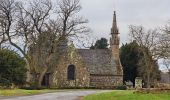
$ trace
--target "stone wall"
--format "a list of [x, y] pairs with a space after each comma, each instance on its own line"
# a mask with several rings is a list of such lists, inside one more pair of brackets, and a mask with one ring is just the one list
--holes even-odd
[[[112, 62], [110, 66], [114, 66], [108, 68], [113, 68], [109, 70], [116, 70], [116, 72], [114, 72], [112, 73], [116, 75], [113, 75], [108, 73], [104, 74], [90, 74], [90, 70], [87, 66], [88, 64], [84, 62], [84, 61], [75, 48], [74, 45], [70, 45], [65, 51], [62, 51], [62, 53], [58, 62], [59, 62], [52, 70], [51, 74], [50, 75], [50, 86], [52, 87], [63, 88], [67, 88], [84, 87], [88, 87], [105, 88], [109, 88], [117, 86], [123, 85], [123, 76], [122, 74], [118, 74], [117, 71], [118, 71], [122, 72], [121, 71], [117, 69], [116, 65], [120, 65], [120, 63], [115, 63], [114, 61], [112, 65]], [[74, 65], [75, 67], [75, 79], [73, 80], [68, 80], [67, 77], [67, 70], [69, 65]], [[104, 70], [102, 71], [106, 71], [108, 70]], [[100, 68], [99, 65], [98, 67]], [[93, 69], [96, 70], [98, 69]], [[107, 74], [109, 75], [106, 75]]]
[[93, 87], [103, 88], [106, 87], [111, 87], [123, 85], [123, 80], [122, 76], [110, 75], [90, 75], [90, 86]]
[[[54, 70], [54, 71], [50, 79], [51, 79], [50, 82], [50, 86], [60, 88], [64, 88], [81, 87], [89, 87], [89, 81], [90, 81], [89, 77], [89, 73], [83, 62], [81, 58], [77, 53], [75, 48], [73, 47], [75, 46], [70, 46], [66, 51], [61, 57], [59, 61], [59, 63]], [[67, 69], [69, 65], [74, 65], [75, 67], [75, 79], [73, 80], [68, 80], [67, 77]]]

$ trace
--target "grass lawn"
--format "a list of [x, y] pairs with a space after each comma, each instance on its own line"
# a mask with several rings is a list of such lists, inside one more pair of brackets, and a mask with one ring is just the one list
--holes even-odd
[[43, 93], [54, 92], [58, 91], [56, 90], [51, 90], [47, 89], [39, 90], [29, 90], [21, 89], [17, 89], [5, 90], [7, 89], [1, 90], [0, 88], [0, 96], [18, 96], [31, 95]]
[[133, 91], [127, 90], [113, 90], [113, 92], [101, 93], [89, 95], [84, 97], [82, 100], [170, 100], [170, 92], [168, 93], [154, 93], [156, 94], [148, 93], [150, 94], [137, 93]]

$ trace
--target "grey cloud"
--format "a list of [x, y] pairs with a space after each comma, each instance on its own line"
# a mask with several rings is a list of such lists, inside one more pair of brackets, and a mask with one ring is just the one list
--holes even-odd
[[124, 43], [128, 41], [128, 25], [133, 24], [137, 25], [141, 25], [145, 26], [149, 28], [153, 28], [157, 26], [161, 26], [165, 24], [170, 18], [170, 10], [169, 3], [170, 5], [170, 0], [81, 0], [81, 3], [83, 8], [81, 12], [81, 15], [85, 16], [90, 21], [89, 26], [93, 31], [94, 37], [96, 33], [96, 36], [101, 37], [106, 36], [106, 38], [109, 38], [109, 35], [103, 35], [103, 33], [109, 34], [112, 22], [113, 9], [114, 10], [115, 8], [117, 12], [117, 16], [118, 24], [120, 32], [121, 42]]

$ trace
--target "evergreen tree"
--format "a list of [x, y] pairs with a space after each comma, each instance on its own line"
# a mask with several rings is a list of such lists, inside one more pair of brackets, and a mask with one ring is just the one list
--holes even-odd
[[137, 71], [138, 64], [139, 58], [138, 54], [140, 53], [138, 50], [138, 46], [136, 42], [131, 42], [133, 43], [126, 44], [121, 47], [120, 53], [120, 57], [121, 63], [123, 67], [123, 71], [124, 75], [123, 77], [124, 81], [123, 79], [124, 83], [125, 81], [129, 81], [129, 80], [134, 83], [135, 83], [135, 78], [138, 76]]
[[108, 49], [108, 43], [106, 42], [108, 42], [106, 38], [101, 38], [99, 41], [98, 39], [93, 47], [93, 45], [89, 48], [92, 49]]
[[26, 74], [25, 62], [23, 58], [18, 55], [18, 54], [13, 51], [12, 51], [5, 49], [0, 49], [0, 86], [4, 86], [8, 87], [12, 85], [12, 83], [16, 85], [20, 85], [24, 84], [26, 76], [26, 75], [25, 72]]
[[[144, 63], [143, 61], [144, 57], [142, 53], [141, 48], [134, 40], [133, 42], [132, 42], [128, 44], [122, 45], [120, 52], [120, 57], [121, 63], [123, 67], [123, 72], [124, 74], [123, 79], [124, 83], [125, 81], [129, 81], [129, 80], [134, 83], [135, 83], [135, 78], [138, 77], [142, 77], [146, 82], [146, 72], [147, 68]], [[152, 72], [152, 80], [160, 78], [160, 72], [158, 66], [159, 65], [155, 62], [154, 61], [155, 65], [154, 68]], [[149, 53], [148, 56], [150, 56]]]

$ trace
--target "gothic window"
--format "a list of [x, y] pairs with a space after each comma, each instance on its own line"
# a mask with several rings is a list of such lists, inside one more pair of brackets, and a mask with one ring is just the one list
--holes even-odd
[[73, 65], [69, 65], [67, 71], [67, 79], [70, 80], [74, 80], [75, 78], [75, 66]]

